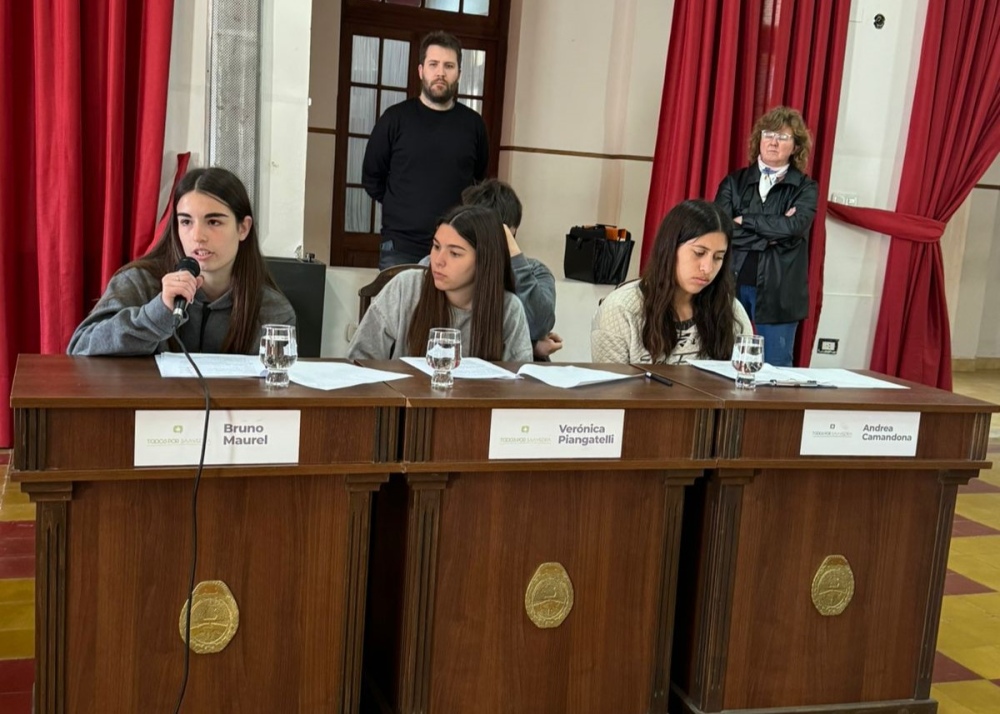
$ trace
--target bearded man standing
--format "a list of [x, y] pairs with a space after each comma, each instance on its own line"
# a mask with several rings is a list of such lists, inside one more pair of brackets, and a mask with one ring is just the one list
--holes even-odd
[[405, 263], [416, 263], [429, 254], [433, 235], [438, 219], [452, 207], [461, 203], [462, 190], [485, 177], [489, 159], [489, 147], [485, 124], [479, 113], [456, 101], [461, 70], [461, 45], [453, 35], [441, 31], [428, 34], [421, 42], [418, 72], [422, 85], [420, 95], [390, 107], [376, 123], [367, 146], [362, 167], [362, 182], [368, 194], [382, 205], [382, 219], [379, 270]]

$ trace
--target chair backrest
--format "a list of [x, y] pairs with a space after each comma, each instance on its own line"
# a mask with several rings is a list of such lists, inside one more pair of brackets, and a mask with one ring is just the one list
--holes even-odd
[[291, 258], [265, 257], [267, 266], [276, 283], [295, 310], [298, 353], [300, 357], [317, 358], [321, 356], [322, 333], [324, 321], [324, 311], [326, 275], [326, 265], [320, 262], [306, 262]]
[[394, 277], [405, 270], [416, 269], [426, 270], [425, 266], [417, 264], [401, 264], [381, 271], [372, 282], [360, 288], [358, 292], [359, 300], [359, 323], [362, 320], [374, 297], [378, 295], [384, 286]]

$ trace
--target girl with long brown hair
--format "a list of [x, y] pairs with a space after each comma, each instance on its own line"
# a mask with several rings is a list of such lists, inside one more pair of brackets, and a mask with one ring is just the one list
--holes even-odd
[[621, 286], [607, 296], [593, 319], [591, 338], [593, 362], [678, 364], [693, 359], [730, 359], [736, 335], [754, 332], [745, 311], [735, 298], [733, 278], [729, 269], [732, 224], [714, 204], [690, 199], [674, 207], [663, 220], [657, 233], [652, 253], [640, 279]]
[[372, 303], [361, 322], [348, 351], [350, 359], [393, 359], [405, 356], [425, 355], [430, 328], [451, 327], [462, 331], [462, 355], [497, 361], [532, 361], [532, 349], [523, 308], [516, 295], [507, 242], [501, 221], [493, 210], [479, 206], [462, 206], [451, 210], [437, 227], [433, 240], [428, 270], [414, 269], [402, 272], [389, 281]]
[[[263, 324], [295, 324], [295, 311], [274, 283], [261, 253], [249, 199], [241, 180], [223, 168], [202, 168], [187, 172], [174, 191], [171, 224], [147, 255], [117, 270], [97, 304], [72, 335], [67, 351], [73, 355], [144, 355], [180, 349], [173, 341], [175, 299], [187, 300], [187, 319], [177, 329], [177, 337], [190, 352], [253, 354], [259, 349], [260, 329]], [[198, 277], [177, 267], [182, 257], [196, 260], [200, 270]]]

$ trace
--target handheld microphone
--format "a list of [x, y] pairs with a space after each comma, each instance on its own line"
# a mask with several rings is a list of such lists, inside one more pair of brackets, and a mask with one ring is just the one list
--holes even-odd
[[[176, 296], [174, 302], [173, 314], [175, 322], [179, 325], [186, 320], [186, 311], [188, 306], [188, 302], [183, 296]], [[184, 270], [190, 273], [197, 278], [200, 273], [200, 265], [196, 260], [190, 257], [184, 257], [179, 261], [174, 270], [179, 271]]]

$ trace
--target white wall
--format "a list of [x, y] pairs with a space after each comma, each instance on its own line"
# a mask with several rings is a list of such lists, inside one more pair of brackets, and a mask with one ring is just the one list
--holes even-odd
[[261, 5], [262, 44], [261, 55], [260, 176], [257, 220], [264, 254], [290, 257], [303, 242], [304, 208], [303, 194], [305, 188], [309, 90], [309, 71], [312, 6], [311, 0], [264, 0]]
[[[544, 3], [516, 0], [512, 3], [503, 146], [647, 157], [653, 156], [673, 4], [672, 0], [550, 0]], [[565, 279], [562, 271], [565, 235], [572, 225], [599, 222], [628, 227], [636, 241], [629, 278], [637, 275], [652, 162], [508, 151], [502, 151], [499, 174], [516, 188], [524, 204], [524, 218], [517, 236], [525, 253], [546, 262], [557, 277], [557, 317], [555, 329], [565, 340], [565, 348], [552, 357], [557, 361], [590, 361], [590, 321], [600, 299], [612, 289]]]
[[[954, 359], [1000, 358], [1000, 249], [1000, 191], [993, 189], [974, 189], [963, 207], [967, 214], [967, 229], [964, 239], [964, 249], [959, 273], [955, 276], [957, 284], [957, 304], [952, 325], [952, 349]], [[1000, 186], [1000, 159], [998, 159], [978, 183]]]
[[164, 158], [161, 177], [160, 213], [167, 204], [171, 185], [176, 168], [176, 158], [178, 154], [190, 151], [192, 166], [203, 165], [207, 149], [206, 123], [207, 93], [206, 81], [209, 16], [208, 0], [190, 0], [175, 3], [172, 36], [164, 142]]
[[[261, 6], [262, 20], [260, 147], [261, 166], [257, 216], [257, 224], [264, 251], [268, 255], [291, 256], [302, 241], [307, 125], [311, 0], [265, 0]], [[190, 0], [175, 4], [168, 93], [161, 203], [165, 204], [178, 153], [192, 151], [192, 166], [203, 166], [206, 159], [208, 34], [210, 23], [209, 0]]]
[[[855, 11], [850, 22], [830, 191], [856, 193], [860, 205], [894, 210], [919, 59], [927, 1], [883, 0]], [[816, 337], [840, 339], [838, 355], [812, 355], [813, 367], [868, 368], [881, 296], [889, 238], [827, 218], [827, 242], [825, 263], [823, 308]], [[886, 15], [885, 28], [876, 31], [871, 20], [876, 12]]]

